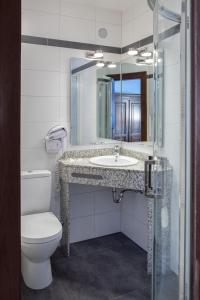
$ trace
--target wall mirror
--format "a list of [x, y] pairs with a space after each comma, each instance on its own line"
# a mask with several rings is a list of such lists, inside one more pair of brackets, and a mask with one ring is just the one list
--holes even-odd
[[128, 142], [145, 142], [152, 141], [152, 110], [153, 88], [153, 74], [152, 59], [146, 62], [138, 60], [138, 58], [127, 55], [123, 55], [120, 61], [109, 62], [105, 61], [95, 61], [84, 58], [71, 58], [71, 145], [79, 145], [105, 143], [109, 143], [117, 141]]

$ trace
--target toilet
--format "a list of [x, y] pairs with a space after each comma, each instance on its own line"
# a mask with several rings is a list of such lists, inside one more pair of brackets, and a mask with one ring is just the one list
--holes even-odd
[[49, 286], [52, 281], [52, 275], [50, 259], [51, 256], [55, 251], [58, 246], [62, 236], [62, 228], [61, 224], [55, 215], [50, 211], [51, 189], [51, 172], [46, 170], [35, 170], [33, 171], [22, 171], [21, 176], [21, 269], [23, 278], [25, 283], [29, 288], [38, 290]]

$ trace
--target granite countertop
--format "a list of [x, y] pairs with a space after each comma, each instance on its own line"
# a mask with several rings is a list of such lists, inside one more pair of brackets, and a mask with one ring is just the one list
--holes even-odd
[[140, 172], [144, 172], [144, 161], [140, 160], [138, 160], [138, 163], [132, 166], [124, 167], [115, 167], [101, 166], [93, 164], [90, 162], [90, 158], [86, 157], [81, 157], [83, 158], [65, 158], [58, 161], [66, 167], [68, 166], [71, 167], [80, 167], [96, 169], [107, 170], [113, 170], [117, 171], [117, 170], [121, 171], [121, 170], [130, 172], [131, 171]]
[[134, 157], [139, 160], [136, 165], [125, 167], [115, 167], [101, 166], [95, 165], [90, 162], [90, 158], [92, 157], [108, 155], [112, 155], [113, 151], [112, 149], [102, 149], [94, 150], [88, 149], [90, 150], [70, 151], [66, 151], [63, 156], [59, 161], [60, 171], [60, 178], [66, 183], [74, 183], [90, 185], [94, 185], [110, 187], [123, 188], [127, 188], [139, 191], [144, 191], [144, 161], [146, 157], [138, 153], [130, 151], [123, 151], [121, 150], [120, 154], [126, 156]]

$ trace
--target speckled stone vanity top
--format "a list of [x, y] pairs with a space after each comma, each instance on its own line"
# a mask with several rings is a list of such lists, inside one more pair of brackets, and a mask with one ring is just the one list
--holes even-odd
[[99, 149], [74, 151], [70, 151], [66, 152], [60, 160], [60, 173], [61, 177], [65, 182], [92, 185], [96, 185], [110, 187], [123, 188], [127, 188], [135, 190], [144, 191], [144, 160], [147, 159], [147, 155], [142, 153], [136, 152], [129, 150], [122, 149], [120, 153], [122, 155], [134, 157], [138, 159], [138, 163], [135, 165], [127, 167], [109, 167], [93, 165], [90, 161], [90, 158], [95, 156], [112, 155], [112, 148], [106, 149]]

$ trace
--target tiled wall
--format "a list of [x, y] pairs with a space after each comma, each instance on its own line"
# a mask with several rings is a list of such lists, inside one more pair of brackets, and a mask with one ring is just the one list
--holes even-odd
[[[100, 44], [111, 46], [121, 47], [121, 13], [118, 11], [99, 8], [95, 8], [95, 6], [85, 4], [77, 4], [76, 1], [58, 0], [22, 0], [22, 33], [26, 35], [60, 39], [87, 43]], [[108, 34], [107, 38], [101, 39], [98, 34], [98, 30], [103, 27], [107, 28]]]
[[[58, 156], [47, 154], [44, 147], [44, 136], [51, 127], [58, 124], [63, 125], [69, 130], [70, 124], [70, 69], [69, 62], [71, 57], [85, 57], [86, 51], [29, 44], [22, 44], [22, 86], [21, 147], [21, 159], [22, 169], [49, 169], [54, 171]], [[34, 36], [68, 40], [89, 43], [98, 43], [109, 46], [122, 47], [122, 28], [125, 34], [128, 27], [130, 39], [123, 35], [123, 44], [136, 41], [145, 36], [138, 30], [143, 28], [136, 23], [137, 29], [137, 35], [130, 35], [133, 30], [131, 18], [127, 11], [123, 19], [123, 27], [121, 26], [122, 16], [118, 11], [95, 9], [90, 6], [76, 6], [75, 1], [53, 0], [22, 0], [22, 34]], [[143, 217], [131, 224], [131, 214], [126, 215], [128, 204], [132, 201], [127, 201], [122, 208], [122, 212], [120, 216], [120, 206], [112, 203], [111, 190], [105, 189], [94, 189], [90, 187], [77, 187], [71, 190], [72, 199], [71, 234], [71, 242], [120, 231], [121, 230], [145, 248], [145, 241], [146, 235], [144, 227], [139, 226]], [[59, 216], [59, 195], [56, 190], [56, 180], [53, 172], [54, 179], [52, 189], [52, 209]], [[99, 27], [105, 27], [108, 31], [108, 37], [102, 41], [97, 34]], [[105, 53], [105, 60], [119, 60], [119, 55]], [[143, 227], [144, 236], [142, 241], [137, 232], [141, 232]], [[141, 9], [141, 14], [146, 12]], [[131, 233], [131, 228], [136, 231]], [[69, 146], [69, 135], [67, 142]], [[144, 218], [146, 217], [144, 209]]]
[[147, 252], [148, 232], [148, 226], [147, 222], [148, 218], [147, 213], [147, 200], [143, 195], [136, 193], [131, 192], [127, 192], [122, 202], [121, 207], [121, 231], [127, 236], [131, 239], [142, 248], [146, 250]]
[[147, 0], [133, 0], [133, 5], [128, 9], [124, 11], [122, 18], [122, 45], [123, 47], [147, 37], [153, 34], [153, 12], [152, 12], [147, 4]]
[[142, 248], [147, 251], [148, 234], [147, 217], [147, 200], [143, 195], [132, 192], [127, 192], [124, 197], [123, 201], [119, 204], [114, 203], [112, 199], [112, 189], [106, 188], [94, 187], [74, 184], [70, 184], [70, 194], [71, 204], [70, 210], [71, 216], [70, 235], [70, 241], [75, 242], [101, 236], [118, 232], [122, 232]]
[[120, 220], [120, 204], [115, 204], [112, 200], [112, 190], [109, 188], [94, 187], [74, 184], [70, 184], [70, 198], [71, 204], [70, 210], [71, 216], [70, 235], [71, 233], [70, 240], [71, 242], [75, 242], [92, 238], [114, 233], [121, 231]]

